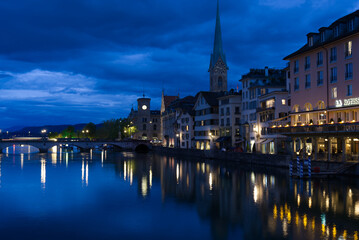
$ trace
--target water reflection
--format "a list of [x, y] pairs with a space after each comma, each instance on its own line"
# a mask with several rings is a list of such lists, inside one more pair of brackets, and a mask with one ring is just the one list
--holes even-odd
[[41, 159], [41, 180], [42, 188], [45, 189], [46, 179], [46, 161], [43, 157], [43, 159]]
[[[172, 157], [162, 157], [154, 155], [139, 155], [132, 153], [113, 154], [106, 151], [92, 151], [86, 154], [76, 154], [59, 149], [48, 154], [30, 155], [26, 158], [24, 154], [14, 156], [0, 155], [0, 185], [2, 189], [6, 178], [13, 174], [12, 181], [22, 175], [11, 171], [15, 168], [20, 169], [23, 174], [33, 171], [31, 166], [36, 165], [36, 186], [46, 192], [53, 190], [61, 185], [75, 186], [75, 190], [71, 193], [77, 195], [84, 194], [90, 189], [94, 189], [102, 179], [106, 179], [113, 172], [115, 179], [106, 180], [104, 185], [100, 185], [102, 190], [113, 184], [117, 188], [121, 184], [123, 192], [114, 201], [122, 200], [134, 190], [138, 197], [143, 202], [134, 205], [130, 212], [139, 207], [147, 207], [145, 211], [150, 212], [151, 216], [156, 216], [159, 212], [167, 210], [168, 206], [158, 209], [158, 201], [171, 203], [171, 213], [167, 218], [157, 219], [159, 226], [171, 221], [178, 224], [177, 229], [182, 226], [174, 213], [184, 205], [192, 214], [190, 220], [197, 216], [202, 224], [197, 230], [203, 234], [209, 233], [213, 239], [353, 239], [358, 240], [359, 200], [358, 180], [348, 180], [334, 179], [330, 180], [314, 179], [309, 181], [290, 179], [285, 171], [246, 167], [227, 163], [221, 164], [210, 162], [197, 162], [190, 159], [180, 159]], [[117, 204], [113, 209], [122, 209]], [[207, 232], [209, 228], [203, 226], [210, 226], [210, 233]], [[91, 210], [97, 205], [91, 205]], [[172, 236], [170, 232], [165, 236]], [[91, 181], [88, 180], [91, 173]], [[73, 179], [67, 182], [67, 178]], [[40, 167], [40, 177], [38, 171]]]
[[[318, 179], [308, 181], [291, 179], [291, 182], [285, 173], [264, 174], [243, 169], [236, 166], [223, 166], [210, 163], [197, 163], [190, 161], [182, 161], [169, 157], [163, 157], [150, 161], [146, 160], [126, 161], [120, 162], [124, 169], [118, 168], [126, 181], [132, 168], [141, 169], [141, 171], [135, 171], [135, 177], [140, 183], [140, 194], [145, 198], [148, 194], [148, 190], [152, 184], [148, 183], [147, 175], [160, 180], [163, 201], [172, 197], [188, 203], [197, 205], [198, 214], [202, 218], [210, 220], [214, 232], [213, 236], [227, 237], [231, 235], [230, 226], [236, 225], [244, 231], [244, 239], [263, 239], [268, 234], [274, 238], [286, 238], [290, 236], [295, 239], [357, 239], [357, 231], [356, 226], [359, 219], [359, 191], [356, 184], [344, 188], [338, 179], [329, 181]], [[355, 187], [355, 194], [352, 193]]]

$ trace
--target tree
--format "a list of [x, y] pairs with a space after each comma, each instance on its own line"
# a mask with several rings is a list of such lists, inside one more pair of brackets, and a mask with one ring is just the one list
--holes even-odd
[[68, 126], [66, 129], [61, 132], [62, 137], [65, 138], [74, 138], [76, 136], [75, 129], [73, 126]]
[[83, 129], [83, 133], [85, 133], [85, 136], [90, 138], [94, 138], [96, 134], [96, 125], [93, 123], [91, 122], [87, 124]]
[[96, 137], [102, 139], [109, 139], [113, 140], [119, 137], [119, 135], [121, 119], [110, 119], [112, 120], [107, 120], [103, 122], [102, 127], [97, 131], [96, 132]]
[[56, 132], [50, 132], [48, 136], [50, 138], [58, 138], [59, 136], [60, 135]]

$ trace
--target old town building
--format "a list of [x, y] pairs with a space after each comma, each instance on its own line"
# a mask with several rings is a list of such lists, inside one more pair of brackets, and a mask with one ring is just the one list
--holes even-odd
[[359, 88], [359, 43], [359, 10], [333, 22], [330, 26], [320, 28], [318, 32], [307, 34], [307, 43], [300, 49], [284, 58], [290, 62], [291, 114], [291, 125], [286, 127], [274, 125], [277, 129], [272, 130], [292, 137], [293, 142], [293, 151], [299, 153], [302, 149], [309, 155], [314, 154], [314, 159], [323, 159], [344, 161], [350, 159], [357, 159], [359, 146], [358, 134]]
[[160, 111], [152, 110], [150, 105], [151, 99], [143, 97], [144, 98], [137, 98], [137, 111], [132, 108], [128, 118], [131, 123], [131, 125], [136, 127], [136, 131], [130, 134], [134, 139], [151, 140], [158, 140], [160, 136], [161, 123], [160, 122]]
[[226, 93], [221, 97], [218, 98], [219, 102], [219, 121], [220, 137], [216, 141], [220, 143], [220, 148], [227, 148], [243, 146], [243, 137], [242, 139], [240, 124], [241, 126], [241, 110], [242, 96], [242, 92], [236, 92], [232, 90]]
[[286, 90], [286, 71], [283, 69], [275, 69], [266, 67], [263, 69], [250, 69], [249, 73], [242, 76], [241, 82], [242, 84], [242, 106], [241, 113], [242, 125], [245, 143], [245, 151], [250, 152], [256, 150], [258, 144], [260, 140], [258, 132], [257, 109], [259, 101], [258, 99], [260, 96], [268, 94], [273, 92], [284, 91]]

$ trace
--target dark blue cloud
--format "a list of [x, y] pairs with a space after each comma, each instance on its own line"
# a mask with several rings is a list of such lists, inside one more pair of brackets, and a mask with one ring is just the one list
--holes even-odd
[[[0, 85], [0, 128], [16, 125], [31, 125], [86, 122], [90, 121], [99, 122], [106, 119], [126, 116], [138, 97], [144, 92], [154, 100], [152, 106], [159, 108], [162, 87], [168, 94], [193, 95], [198, 91], [208, 89], [208, 73], [209, 57], [212, 50], [215, 20], [216, 2], [207, 0], [191, 1], [138, 0], [134, 1], [114, 0], [31, 0], [1, 0], [0, 5]], [[359, 6], [358, 2], [346, 0], [296, 0], [292, 1], [282, 0], [221, 0], [221, 16], [223, 41], [229, 67], [229, 87], [235, 88], [242, 74], [254, 67], [284, 67], [285, 63], [282, 58], [303, 45], [307, 33], [328, 25], [336, 19], [353, 11]]]

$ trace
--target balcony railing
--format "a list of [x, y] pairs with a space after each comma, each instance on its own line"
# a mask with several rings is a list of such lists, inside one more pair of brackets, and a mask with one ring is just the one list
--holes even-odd
[[359, 131], [359, 122], [354, 122], [356, 123], [339, 123], [331, 124], [315, 125], [311, 125], [291, 126], [287, 125], [273, 126], [275, 127], [268, 128], [268, 134], [281, 134], [285, 135], [306, 134], [318, 134], [318, 135], [322, 134], [326, 134], [330, 133], [334, 134], [341, 133], [353, 133], [357, 134]]

